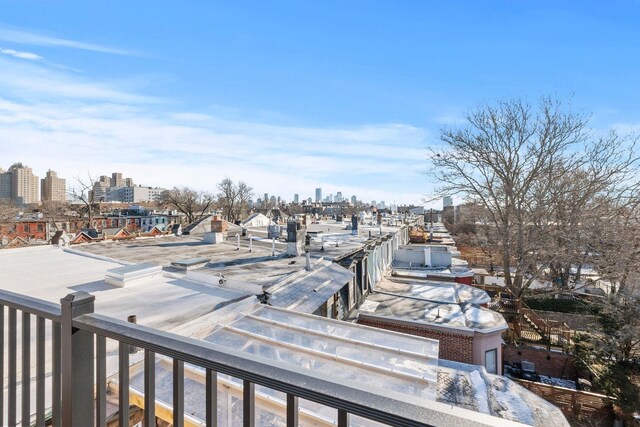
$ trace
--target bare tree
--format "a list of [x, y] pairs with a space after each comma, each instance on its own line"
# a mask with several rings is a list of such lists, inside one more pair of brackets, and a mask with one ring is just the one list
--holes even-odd
[[447, 195], [459, 195], [485, 209], [499, 249], [506, 284], [518, 297], [550, 265], [554, 265], [561, 278], [585, 251], [585, 239], [580, 234], [582, 224], [587, 224], [587, 213], [591, 212], [591, 219], [598, 215], [592, 211], [606, 196], [621, 192], [616, 183], [628, 179], [636, 161], [629, 146], [620, 142], [629, 142], [631, 138], [620, 138], [614, 133], [594, 141], [587, 130], [586, 116], [563, 111], [560, 101], [543, 98], [536, 109], [521, 101], [501, 101], [495, 106], [486, 106], [467, 114], [468, 126], [460, 130], [443, 129], [440, 136], [447, 149], [430, 153], [433, 164], [431, 173], [441, 185], [438, 192]]
[[487, 268], [494, 274], [497, 263], [499, 264], [501, 257], [500, 253], [499, 236], [492, 221], [492, 216], [484, 207], [474, 203], [465, 203], [459, 207], [459, 214], [449, 230], [455, 237], [456, 243], [460, 248], [464, 247], [473, 257], [475, 263]]
[[68, 190], [68, 194], [74, 199], [83, 203], [86, 213], [87, 218], [86, 227], [91, 228], [93, 223], [94, 213], [99, 209], [98, 205], [99, 201], [96, 197], [95, 186], [98, 181], [88, 173], [86, 179], [75, 177], [73, 186]]
[[536, 229], [542, 240], [537, 253], [537, 265], [550, 268], [547, 278], [562, 288], [568, 288], [570, 275], [575, 274], [575, 282], [579, 281], [583, 264], [592, 262], [594, 250], [601, 238], [603, 224], [614, 225], [619, 214], [619, 207], [628, 205], [629, 197], [625, 196], [637, 186], [637, 167], [638, 159], [635, 153], [635, 137], [620, 137], [614, 132], [610, 132], [606, 137], [585, 141], [580, 152], [575, 152], [568, 156], [555, 158], [547, 167], [550, 172], [545, 172], [534, 184], [530, 202], [531, 223]]
[[235, 220], [241, 219], [249, 209], [249, 202], [253, 195], [253, 189], [244, 182], [241, 181], [237, 183], [236, 200], [234, 214]]
[[640, 296], [631, 292], [618, 292], [607, 296], [604, 300], [596, 302], [596, 324], [594, 330], [579, 334], [575, 337], [573, 349], [576, 356], [576, 362], [580, 368], [589, 367], [596, 367], [599, 374], [595, 379], [595, 386], [609, 395], [616, 397], [616, 404], [620, 406], [626, 416], [631, 420], [633, 414], [640, 410], [640, 370], [637, 357], [640, 352]]
[[17, 216], [19, 211], [20, 211], [13, 201], [9, 200], [0, 200], [0, 223], [9, 222], [14, 222]]
[[224, 216], [229, 222], [234, 222], [240, 219], [248, 210], [248, 203], [253, 195], [252, 188], [245, 183], [241, 181], [236, 184], [229, 178], [225, 178], [217, 185], [220, 192], [218, 195], [218, 202]]
[[43, 201], [34, 211], [42, 214], [44, 218], [48, 220], [51, 225], [56, 231], [63, 230], [67, 230], [66, 225], [71, 219], [75, 219], [76, 217], [70, 214], [78, 214], [74, 211], [71, 211], [69, 203], [65, 201]]
[[192, 223], [203, 216], [215, 205], [215, 197], [211, 194], [207, 192], [197, 191], [187, 187], [174, 187], [173, 189], [164, 191], [161, 196], [161, 202], [174, 207], [185, 215], [187, 223]]

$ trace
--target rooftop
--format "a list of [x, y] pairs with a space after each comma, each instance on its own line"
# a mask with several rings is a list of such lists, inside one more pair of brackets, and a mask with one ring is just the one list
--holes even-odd
[[[486, 373], [484, 367], [437, 360], [438, 345], [436, 341], [265, 306], [258, 306], [236, 314], [220, 324], [215, 331], [204, 339], [230, 350], [239, 350], [263, 358], [274, 364], [285, 363], [294, 369], [330, 379], [337, 384], [357, 384], [371, 392], [415, 403], [437, 402], [532, 425], [565, 426], [565, 422], [558, 409], [505, 378]], [[261, 386], [256, 391], [257, 416], [263, 425], [277, 425], [284, 422], [286, 395]], [[204, 420], [204, 372], [193, 368], [185, 387], [185, 408], [195, 419]], [[314, 425], [329, 426], [336, 423], [336, 411], [313, 402], [300, 400], [301, 417], [313, 421]], [[227, 396], [238, 396], [241, 391], [241, 381], [223, 375], [220, 380], [225, 386], [218, 389], [218, 401], [225, 402]], [[162, 383], [171, 384], [171, 362], [161, 358], [156, 361], [156, 377]], [[171, 388], [167, 386], [157, 390], [156, 397], [170, 404], [172, 397]], [[142, 389], [143, 377], [140, 370], [131, 380], [132, 386]], [[352, 425], [378, 425], [357, 417], [352, 420]], [[239, 414], [231, 412], [232, 424], [241, 422]]]
[[434, 302], [447, 303], [471, 303], [479, 305], [491, 302], [491, 299], [485, 291], [468, 285], [450, 282], [422, 281], [392, 277], [394, 278], [383, 277], [375, 287], [376, 292], [408, 297]]
[[[305, 258], [270, 257], [270, 246], [254, 246], [252, 253], [243, 245], [238, 251], [235, 241], [212, 245], [193, 237], [165, 237], [132, 241], [89, 244], [66, 249], [49, 246], [0, 251], [4, 288], [53, 302], [70, 292], [84, 290], [96, 296], [95, 311], [121, 320], [135, 313], [140, 324], [194, 338], [203, 339], [225, 348], [258, 356], [271, 364], [284, 366], [329, 379], [337, 384], [353, 385], [406, 402], [438, 402], [507, 419], [535, 425], [567, 425], [558, 409], [506, 379], [487, 374], [483, 367], [438, 361], [438, 342], [258, 304], [255, 290], [264, 288], [270, 292], [272, 303], [295, 310], [335, 283], [348, 281], [353, 274], [327, 259], [315, 258], [311, 271], [304, 270]], [[370, 298], [392, 298], [413, 304], [403, 308], [408, 314], [422, 311], [423, 321], [429, 314], [429, 304], [443, 306], [420, 298], [444, 299], [449, 301], [481, 299], [480, 295], [454, 284], [418, 284], [416, 290], [401, 281], [384, 280], [381, 286], [408, 297], [378, 293]], [[185, 366], [185, 407], [196, 419], [203, 419], [201, 371]], [[272, 390], [257, 387], [257, 403], [271, 426], [279, 415], [270, 409], [285, 397]], [[158, 399], [171, 402], [171, 366], [159, 356], [156, 362]], [[450, 324], [462, 321], [471, 328], [482, 319], [473, 317], [487, 314], [468, 303], [446, 305], [459, 308], [462, 314], [451, 313]], [[335, 411], [301, 400], [301, 407], [321, 425], [330, 425], [335, 418]], [[185, 275], [169, 267], [172, 261], [199, 257], [212, 260], [203, 268]], [[117, 342], [107, 346], [107, 373], [117, 372]], [[133, 274], [136, 280], [124, 283], [124, 287], [107, 284], [104, 279], [109, 269], [111, 276], [125, 279]], [[222, 377], [223, 391], [231, 396], [239, 390], [235, 379]], [[278, 293], [284, 288], [305, 290], [287, 295]], [[134, 374], [130, 384], [138, 387], [142, 379]], [[142, 353], [131, 357], [132, 365], [140, 362]], [[158, 276], [155, 264], [165, 267]], [[126, 267], [145, 262], [149, 263], [135, 268]]]
[[486, 292], [469, 286], [456, 283], [423, 281], [383, 278], [368, 297], [358, 312], [404, 321], [418, 322], [427, 325], [432, 325], [455, 328], [464, 331], [486, 333], [506, 329], [508, 325], [501, 314], [480, 306], [490, 302], [490, 298]]

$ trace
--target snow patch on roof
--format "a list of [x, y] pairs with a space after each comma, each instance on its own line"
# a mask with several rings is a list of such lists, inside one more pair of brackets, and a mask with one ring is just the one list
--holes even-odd
[[473, 370], [469, 375], [470, 380], [474, 388], [475, 399], [478, 407], [478, 411], [484, 413], [491, 414], [488, 401], [487, 385], [478, 370]]

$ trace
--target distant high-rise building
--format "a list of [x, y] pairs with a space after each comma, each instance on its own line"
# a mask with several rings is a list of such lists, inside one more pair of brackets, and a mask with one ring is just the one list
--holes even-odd
[[352, 195], [351, 198], [351, 204], [355, 205], [357, 203], [357, 199], [355, 195]]
[[32, 173], [32, 169], [19, 163], [16, 163], [9, 168], [11, 187], [11, 198], [17, 205], [22, 205], [38, 203], [39, 201], [38, 195], [39, 181], [38, 177]]
[[[102, 180], [95, 182], [89, 195], [89, 198], [95, 202], [106, 201], [106, 195], [107, 191], [110, 187], [109, 183], [106, 183]], [[112, 187], [115, 188], [120, 188], [118, 187]]]
[[62, 202], [66, 201], [66, 180], [57, 176], [56, 172], [50, 170], [46, 173], [46, 177], [41, 180], [41, 201], [51, 201]]
[[343, 200], [342, 192], [337, 192], [336, 194], [335, 201], [339, 203], [341, 203]]
[[106, 187], [112, 186], [111, 185], [111, 179], [107, 176], [103, 175], [102, 177], [101, 175], [98, 182], [102, 183]]
[[310, 206], [311, 205], [313, 201], [311, 197], [310, 196], [307, 200], [307, 202]]
[[11, 173], [4, 170], [0, 168], [0, 200], [11, 200], [12, 196], [11, 195]]
[[299, 204], [299, 196], [298, 194], [294, 194], [293, 203], [295, 204]]
[[165, 190], [164, 188], [157, 188], [137, 186], [131, 187], [122, 186], [124, 187], [110, 187], [106, 189], [104, 197], [105, 201], [113, 202], [118, 201], [118, 202], [131, 203], [152, 202], [160, 199], [162, 194]]
[[122, 176], [122, 173], [117, 172], [113, 172], [115, 173], [112, 173], [112, 176], [110, 184], [111, 187], [121, 187], [125, 186], [124, 180]]
[[127, 178], [125, 179], [124, 180], [124, 186], [127, 187], [134, 187], [133, 179], [131, 178]]
[[315, 201], [318, 202], [322, 202], [322, 189], [320, 188], [316, 188], [315, 191]]
[[386, 207], [385, 201], [382, 201], [380, 202], [378, 207], [381, 209], [385, 209]]
[[453, 206], [453, 201], [451, 196], [447, 196], [443, 197], [443, 208]]
[[328, 202], [331, 203], [335, 202], [334, 201], [334, 197], [333, 194], [329, 194], [328, 198]]

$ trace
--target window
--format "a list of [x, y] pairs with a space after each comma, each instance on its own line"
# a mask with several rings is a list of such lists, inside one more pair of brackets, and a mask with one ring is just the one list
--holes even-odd
[[497, 352], [496, 348], [491, 350], [485, 352], [485, 367], [488, 373], [495, 374], [497, 373]]

